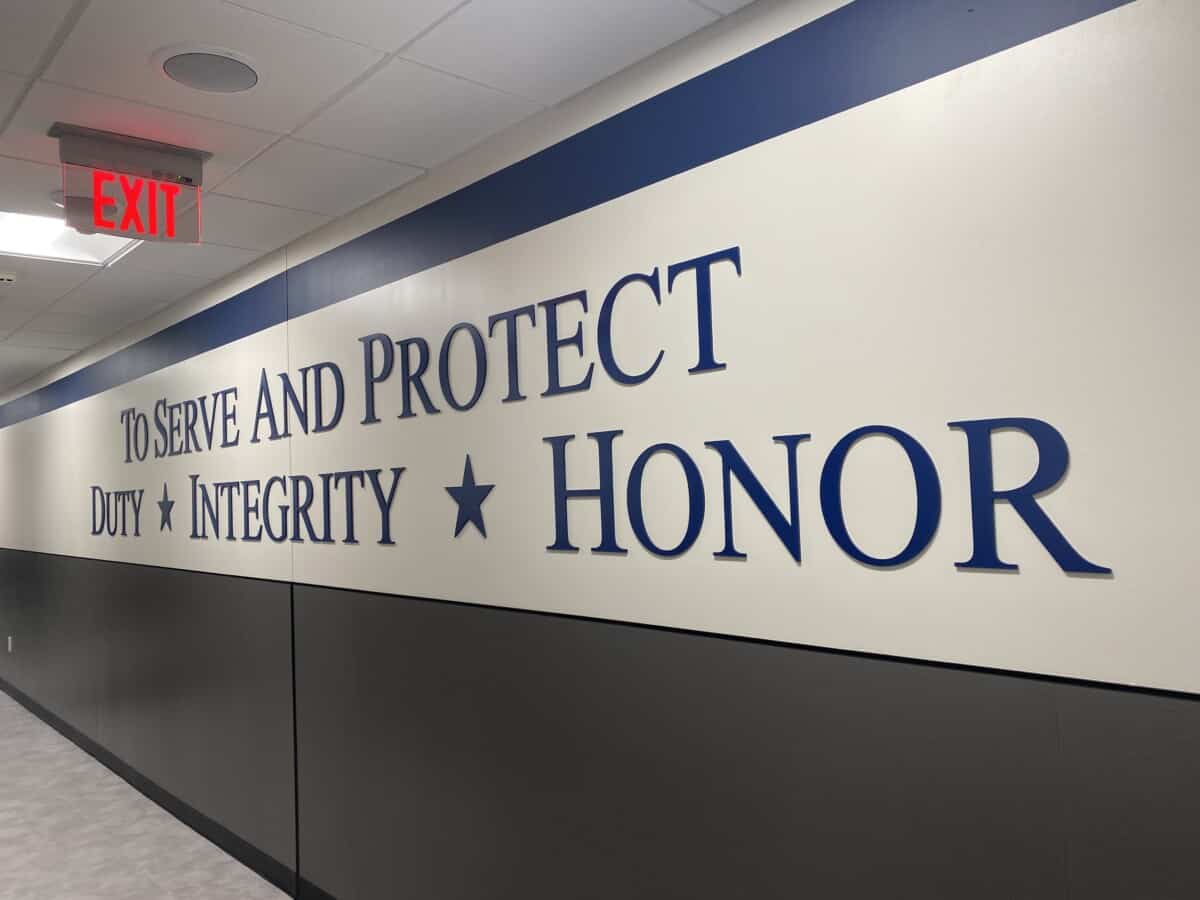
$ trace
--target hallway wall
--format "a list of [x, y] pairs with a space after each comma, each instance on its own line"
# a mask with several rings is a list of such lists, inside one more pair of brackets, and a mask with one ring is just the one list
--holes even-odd
[[1185, 416], [1197, 380], [1194, 250], [1200, 7], [1184, 0], [763, 1], [87, 352], [0, 405], [0, 642], [0, 684], [155, 799], [276, 883], [307, 898], [612, 898], [817, 896], [1191, 898], [1200, 890], [1191, 836], [1200, 807], [1200, 665], [1195, 653], [1196, 421]]
[[285, 887], [295, 869], [295, 829], [290, 586], [281, 583], [0, 549], [0, 631], [13, 637], [13, 652], [0, 652], [0, 679], [64, 723], [86, 741], [85, 749], [111, 754], [101, 761], [121, 763], [120, 775], [135, 774], [210, 821], [189, 821], [220, 841], [233, 836], [227, 849]]
[[0, 557], [0, 628], [26, 636], [19, 653], [0, 655], [0, 683], [50, 712], [143, 779], [134, 784], [200, 814], [184, 820], [289, 891], [296, 871], [293, 777], [298, 775], [300, 896], [494, 898], [794, 897], [798, 886], [828, 896], [1091, 898], [1189, 898], [1200, 890], [1200, 867], [1190, 849], [1193, 823], [1200, 814], [1200, 704], [1191, 699], [639, 627], [296, 585], [296, 752], [292, 744], [290, 587], [284, 584], [2, 550]]

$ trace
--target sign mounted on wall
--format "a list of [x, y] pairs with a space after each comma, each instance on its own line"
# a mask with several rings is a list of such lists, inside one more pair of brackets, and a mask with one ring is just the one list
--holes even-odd
[[[0, 547], [663, 627], [784, 643], [1200, 693], [1195, 572], [1198, 418], [1183, 415], [1200, 380], [1195, 303], [1193, 161], [1200, 153], [1200, 128], [1177, 128], [1166, 146], [1153, 125], [1196, 118], [1175, 85], [1196, 83], [1200, 61], [1185, 38], [1200, 17], [1136, 3], [1046, 34], [1105, 4], [1064, 0], [1026, 5], [999, 30], [976, 14], [955, 18], [956, 41], [927, 41], [947, 26], [944, 3], [854, 3], [514, 163], [507, 145], [353, 217], [224, 284], [228, 296], [0, 407]], [[64, 162], [105, 171], [82, 215], [118, 223], [150, 194], [127, 177], [184, 182], [64, 155]], [[1154, 32], [1163, 51], [1115, 53], [1132, 36]], [[799, 85], [731, 103], [753, 85]], [[148, 205], [126, 223], [150, 228]], [[898, 66], [861, 67], [863, 54]]]
[[201, 233], [201, 192], [204, 161], [210, 154], [150, 141], [57, 123], [48, 133], [59, 140], [66, 222], [81, 233], [107, 233], [140, 240], [199, 243]]

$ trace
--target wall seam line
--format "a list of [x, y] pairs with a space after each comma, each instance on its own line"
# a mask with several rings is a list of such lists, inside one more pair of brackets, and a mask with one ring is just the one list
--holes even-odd
[[294, 842], [294, 861], [296, 876], [294, 897], [299, 897], [301, 893], [300, 886], [301, 873], [300, 862], [300, 810], [298, 721], [297, 712], [298, 708], [297, 685], [295, 583], [289, 583], [291, 687], [292, 699], [293, 784]]

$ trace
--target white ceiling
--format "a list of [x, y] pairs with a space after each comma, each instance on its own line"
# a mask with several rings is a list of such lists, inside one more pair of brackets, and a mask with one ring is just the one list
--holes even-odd
[[415, 40], [402, 54], [411, 61], [550, 106], [714, 21], [717, 15], [689, 0], [472, 0], [435, 28]]
[[[192, 245], [144, 244], [109, 269], [0, 257], [0, 272], [15, 272], [17, 284], [0, 287], [0, 390], [7, 389], [259, 257], [413, 179], [482, 141], [732, 12], [748, 0], [225, 0], [0, 0], [0, 210], [57, 215], [49, 195], [60, 186], [56, 142], [45, 135], [52, 122], [61, 121], [209, 151], [203, 199], [204, 244]], [[220, 95], [190, 91], [165, 77], [152, 59], [162, 49], [190, 43], [230, 49], [253, 61], [261, 82], [246, 94]]]

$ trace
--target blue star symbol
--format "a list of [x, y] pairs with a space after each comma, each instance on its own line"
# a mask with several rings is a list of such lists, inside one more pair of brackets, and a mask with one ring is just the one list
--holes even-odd
[[172, 512], [175, 501], [169, 499], [166, 483], [164, 481], [162, 499], [157, 504], [161, 512], [160, 532], [165, 529], [172, 530], [171, 517]]
[[461, 486], [446, 486], [446, 490], [458, 505], [457, 521], [454, 535], [457, 537], [469, 523], [474, 524], [482, 536], [486, 539], [487, 535], [482, 512], [482, 504], [494, 488], [494, 484], [476, 484], [470, 457], [468, 453], [466, 458]]

